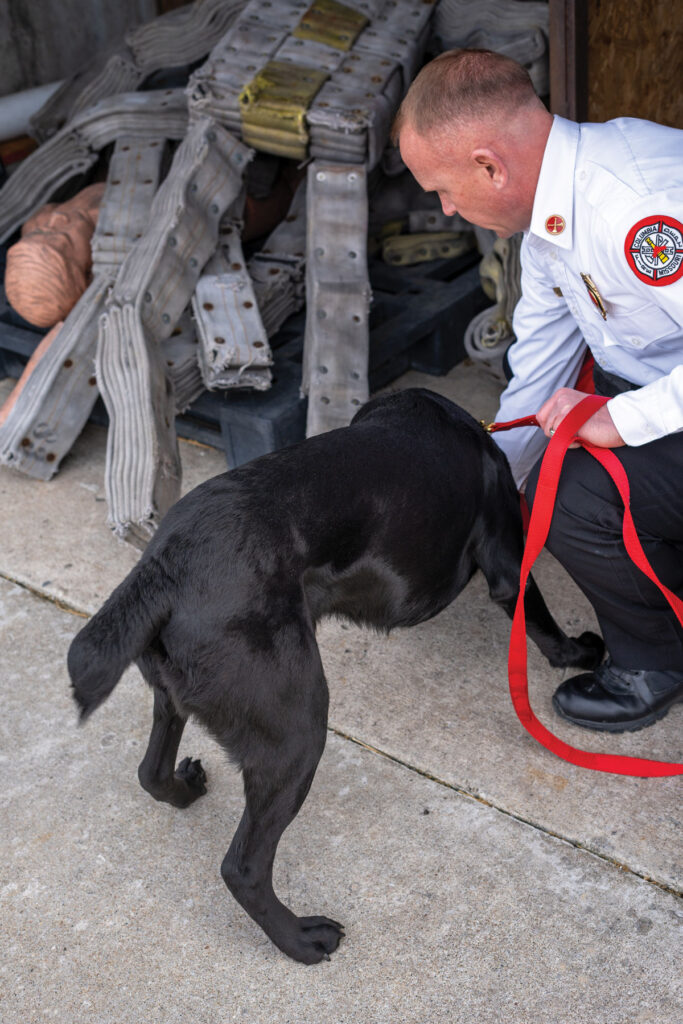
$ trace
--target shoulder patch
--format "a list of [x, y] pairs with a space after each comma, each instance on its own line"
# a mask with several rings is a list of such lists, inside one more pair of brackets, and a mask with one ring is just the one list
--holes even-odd
[[627, 234], [624, 247], [627, 262], [632, 271], [639, 279], [652, 286], [662, 286], [670, 284], [683, 276], [683, 224], [671, 217], [663, 215], [652, 215], [639, 221], [631, 227]]

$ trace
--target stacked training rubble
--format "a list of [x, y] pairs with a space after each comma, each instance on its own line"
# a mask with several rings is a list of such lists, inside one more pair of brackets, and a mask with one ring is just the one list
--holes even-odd
[[[538, 96], [547, 97], [549, 90], [549, 65], [548, 54], [549, 12], [548, 3], [537, 0], [480, 0], [475, 4], [467, 0], [441, 0], [434, 17], [433, 30], [438, 49], [459, 47], [485, 48], [504, 54], [526, 67]], [[521, 235], [506, 239], [485, 238], [479, 230], [477, 236], [483, 256], [481, 267], [482, 286], [496, 304], [477, 315], [468, 327], [465, 337], [465, 347], [470, 357], [484, 366], [503, 384], [507, 379], [503, 366], [505, 354], [513, 340], [512, 315], [521, 293], [521, 272], [519, 256]]]
[[536, 91], [543, 98], [549, 93], [548, 39], [549, 29], [549, 7], [546, 0], [477, 0], [476, 4], [468, 0], [440, 0], [433, 22], [434, 38], [439, 49], [444, 50], [459, 47], [485, 48], [501, 53], [517, 61], [527, 69]]
[[[307, 298], [303, 383], [309, 394], [309, 434], [348, 422], [367, 395], [369, 285], [367, 275], [367, 177], [383, 155], [393, 114], [423, 56], [434, 5], [423, 0], [368, 0], [343, 4], [330, 0], [253, 0], [247, 5], [226, 0], [200, 0], [130, 34], [124, 45], [57, 93], [35, 120], [35, 134], [45, 141], [0, 191], [0, 238], [5, 239], [59, 188], [93, 166], [103, 148], [115, 142], [100, 219], [93, 241], [93, 281], [48, 348], [34, 363], [0, 429], [0, 460], [46, 480], [53, 474], [86, 420], [99, 387], [110, 417], [106, 477], [110, 524], [117, 534], [142, 547], [178, 492], [180, 470], [174, 428], [174, 413], [202, 387], [269, 386], [269, 336]], [[240, 241], [244, 172], [255, 150], [308, 163], [307, 178], [296, 193], [287, 217], [246, 264]], [[213, 46], [206, 62], [192, 75], [185, 95], [175, 89], [133, 92], [153, 70], [196, 60]]]

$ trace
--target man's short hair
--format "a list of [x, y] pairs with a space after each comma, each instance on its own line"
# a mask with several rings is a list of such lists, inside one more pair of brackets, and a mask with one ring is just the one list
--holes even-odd
[[471, 122], [491, 115], [494, 111], [500, 114], [510, 113], [536, 100], [536, 94], [528, 72], [517, 62], [503, 55], [488, 50], [463, 48], [446, 51], [424, 66], [412, 83], [399, 109], [392, 127], [392, 140], [397, 143], [402, 129], [408, 121], [419, 135], [426, 135], [435, 129], [444, 128], [455, 122]]

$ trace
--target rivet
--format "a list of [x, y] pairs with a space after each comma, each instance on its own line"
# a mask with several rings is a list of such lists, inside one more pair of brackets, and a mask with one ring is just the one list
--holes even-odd
[[89, 378], [88, 383], [91, 386], [95, 386], [97, 382], [95, 377], [94, 376]]
[[325, 365], [320, 365], [318, 369], [321, 374], [326, 374], [328, 373], [328, 369]]
[[174, 235], [169, 238], [169, 244], [174, 248], [177, 244], [177, 239]]
[[216, 336], [215, 338], [214, 336], [214, 342], [219, 345], [221, 345], [225, 343], [225, 339], [224, 338], [220, 336]]
[[213, 303], [207, 302], [203, 304], [203, 309], [207, 311], [210, 311], [214, 309]]
[[54, 462], [57, 456], [53, 453], [48, 453], [46, 456], [46, 461], [49, 462]]
[[262, 341], [258, 340], [253, 342], [253, 347], [255, 348], [259, 348], [264, 347], [264, 343]]
[[244, 308], [248, 309], [252, 308], [254, 304], [251, 300], [245, 300], [243, 304]]
[[326, 311], [320, 308], [317, 312], [317, 319], [322, 320], [326, 319], [327, 315]]
[[189, 263], [192, 268], [196, 268], [198, 264], [197, 258], [191, 257], [189, 261]]
[[238, 271], [242, 269], [242, 264], [238, 262], [232, 262], [230, 266], [233, 271]]
[[210, 212], [214, 214], [218, 214], [219, 210], [219, 209], [218, 205], [214, 203], [215, 204], [211, 204], [210, 208]]
[[166, 313], [165, 313], [163, 314], [162, 315], [162, 322], [166, 324], [170, 322], [170, 315]]
[[351, 404], [356, 405], [356, 406], [361, 404], [360, 400], [358, 399], [352, 399], [351, 402]]
[[321, 396], [321, 399], [320, 399], [323, 404], [329, 404], [330, 400], [329, 397], [323, 396]]
[[348, 254], [349, 258], [353, 259], [357, 258], [357, 253], [354, 251], [348, 251], [350, 252]]
[[69, 358], [65, 359], [63, 365], [66, 368], [70, 368], [73, 364], [73, 360]]
[[315, 253], [316, 256], [321, 257], [324, 255], [324, 249], [322, 248], [316, 248]]
[[207, 137], [208, 141], [212, 142], [216, 141], [216, 134], [214, 131], [210, 131], [207, 133]]
[[144, 299], [146, 302], [150, 302], [152, 298], [152, 296], [150, 292], [145, 292], [144, 295]]
[[316, 175], [316, 180], [320, 181], [324, 181], [326, 176], [325, 177], [325, 173], [319, 171]]
[[21, 441], [20, 443], [22, 447], [30, 447], [31, 443], [30, 439], [28, 437], [24, 437]]

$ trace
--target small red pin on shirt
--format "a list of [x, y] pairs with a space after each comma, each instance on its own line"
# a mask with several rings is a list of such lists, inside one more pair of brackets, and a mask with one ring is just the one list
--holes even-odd
[[564, 231], [566, 224], [565, 219], [559, 215], [553, 215], [546, 218], [545, 227], [546, 231], [550, 234], [556, 235], [561, 233]]

